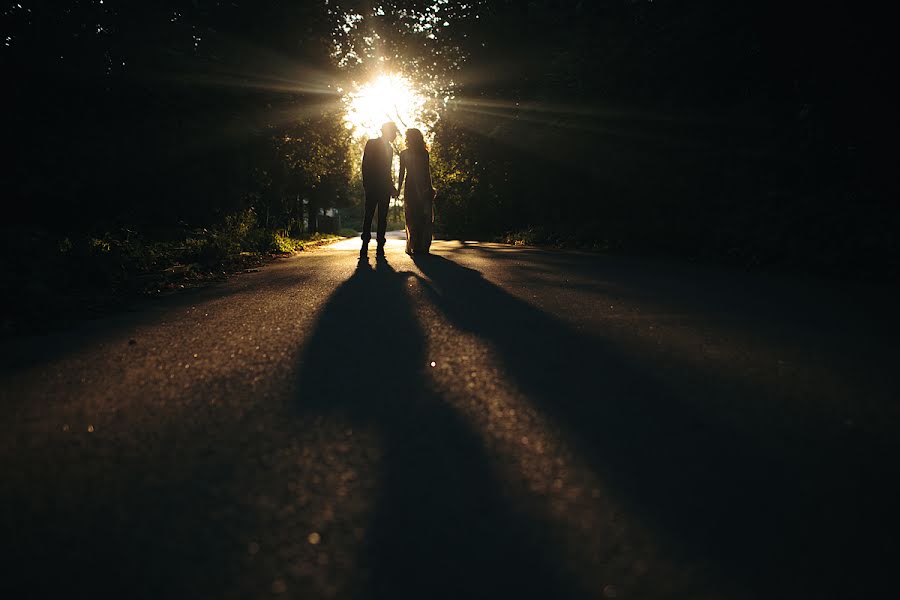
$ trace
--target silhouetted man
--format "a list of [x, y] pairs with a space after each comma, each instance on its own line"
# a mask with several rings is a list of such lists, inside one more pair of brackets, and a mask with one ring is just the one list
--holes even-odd
[[397, 190], [394, 184], [392, 169], [393, 151], [390, 144], [397, 137], [397, 126], [389, 121], [381, 126], [381, 137], [369, 140], [366, 144], [362, 162], [362, 175], [365, 192], [365, 212], [362, 235], [362, 247], [360, 253], [361, 258], [367, 256], [368, 244], [371, 238], [371, 228], [373, 216], [377, 206], [378, 214], [376, 239], [378, 246], [377, 252], [380, 256], [384, 253], [385, 235], [390, 196], [397, 196]]

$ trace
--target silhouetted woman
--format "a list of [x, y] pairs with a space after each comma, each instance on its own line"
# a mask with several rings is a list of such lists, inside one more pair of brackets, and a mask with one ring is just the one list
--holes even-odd
[[[433, 202], [435, 194], [429, 164], [429, 154], [422, 133], [419, 129], [411, 128], [406, 131], [406, 149], [400, 153], [399, 188], [404, 191], [407, 244], [406, 253], [411, 254], [428, 254], [433, 234]], [[407, 185], [403, 189], [404, 179]]]

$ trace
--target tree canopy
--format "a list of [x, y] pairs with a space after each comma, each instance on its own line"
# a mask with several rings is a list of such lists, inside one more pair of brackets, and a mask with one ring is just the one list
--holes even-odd
[[210, 223], [247, 207], [266, 208], [266, 225], [297, 226], [301, 207], [345, 206], [360, 201], [353, 164], [357, 143], [343, 132], [341, 93], [381, 72], [408, 76], [428, 99], [425, 117], [434, 129], [433, 153], [439, 186], [439, 224], [446, 235], [493, 236], [516, 230], [534, 231], [539, 239], [605, 247], [731, 257], [750, 263], [821, 261], [826, 246], [830, 263], [897, 254], [890, 157], [892, 115], [885, 59], [891, 54], [888, 21], [876, 9], [806, 2], [774, 6], [769, 3], [655, 0], [496, 0], [356, 0], [220, 2], [177, 0], [148, 3], [83, 0], [61, 5], [32, 2], [15, 3], [3, 13], [4, 41], [0, 59], [12, 84], [5, 119], [6, 170], [2, 186], [16, 221], [53, 230]]

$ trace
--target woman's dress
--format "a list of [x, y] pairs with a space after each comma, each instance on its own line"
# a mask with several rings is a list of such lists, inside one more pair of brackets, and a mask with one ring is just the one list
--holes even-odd
[[434, 193], [430, 170], [428, 153], [416, 152], [406, 149], [400, 153], [400, 161], [401, 173], [405, 171], [404, 203], [405, 211], [407, 243], [407, 253], [428, 253], [433, 235], [433, 207]]

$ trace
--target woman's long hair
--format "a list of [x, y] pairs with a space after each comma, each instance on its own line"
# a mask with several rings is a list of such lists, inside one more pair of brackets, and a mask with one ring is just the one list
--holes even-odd
[[415, 128], [406, 129], [406, 142], [407, 148], [413, 152], [427, 154], [428, 150], [422, 133], [419, 129]]

